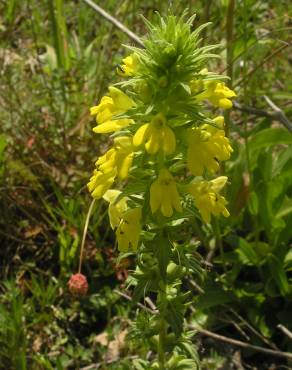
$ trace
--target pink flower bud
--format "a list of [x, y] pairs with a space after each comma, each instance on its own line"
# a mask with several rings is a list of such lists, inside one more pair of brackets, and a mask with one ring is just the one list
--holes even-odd
[[70, 292], [75, 295], [80, 296], [86, 295], [86, 294], [88, 290], [88, 283], [86, 277], [82, 274], [79, 273], [72, 275], [69, 281], [68, 282], [68, 287]]

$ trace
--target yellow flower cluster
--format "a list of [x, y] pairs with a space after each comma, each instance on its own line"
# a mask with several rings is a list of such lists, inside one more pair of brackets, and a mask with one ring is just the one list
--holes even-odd
[[198, 128], [189, 129], [187, 132], [188, 149], [187, 154], [187, 161], [189, 169], [194, 176], [202, 176], [205, 169], [212, 173], [216, 172], [219, 168], [219, 164], [218, 161], [224, 161], [230, 158], [230, 156], [233, 151], [230, 145], [228, 138], [225, 137], [224, 126], [224, 116], [218, 116], [213, 121], [218, 128], [207, 124], [205, 124]]
[[204, 85], [204, 91], [195, 98], [198, 100], [202, 100], [206, 99], [210, 101], [215, 107], [219, 107], [225, 109], [230, 109], [232, 106], [232, 102], [233, 101], [229, 100], [237, 95], [223, 83], [222, 82], [210, 81], [206, 81]]
[[96, 116], [96, 121], [98, 125], [92, 129], [97, 133], [108, 133], [118, 131], [127, 126], [134, 121], [130, 119], [120, 119], [114, 117], [124, 113], [136, 104], [125, 94], [120, 90], [114, 87], [109, 87], [109, 96], [102, 97], [100, 104], [91, 108], [90, 111], [91, 115]]
[[200, 212], [203, 219], [206, 223], [210, 223], [211, 215], [218, 216], [221, 212], [225, 217], [229, 217], [229, 213], [225, 206], [227, 203], [224, 197], [219, 194], [219, 193], [225, 185], [227, 181], [227, 177], [222, 176], [210, 181], [202, 181], [194, 182], [188, 185], [187, 186], [187, 190], [193, 198], [196, 206]]
[[133, 160], [134, 155], [132, 143], [132, 139], [126, 136], [122, 136], [114, 139], [114, 146], [110, 149], [102, 156], [96, 161], [96, 168], [93, 175], [90, 180], [88, 184], [88, 188], [94, 198], [99, 199], [103, 196], [106, 191], [111, 187], [116, 177], [122, 179], [126, 179]]
[[176, 139], [174, 133], [171, 128], [167, 124], [164, 115], [160, 113], [153, 118], [150, 123], [147, 123], [141, 126], [136, 132], [133, 138], [133, 144], [137, 147], [144, 145], [146, 150], [149, 154], [153, 154], [157, 153], [159, 149], [162, 149], [165, 154], [168, 155], [172, 154], [175, 150], [176, 144]]
[[131, 54], [122, 60], [123, 64], [117, 68], [117, 73], [122, 76], [133, 76], [136, 72], [138, 68], [139, 64], [138, 59], [135, 54]]
[[[190, 84], [190, 88], [192, 92], [195, 96], [195, 100], [198, 102], [205, 100], [209, 100], [215, 107], [219, 107], [224, 109], [228, 109], [232, 108], [232, 103], [231, 99], [236, 96], [235, 92], [227, 87], [224, 82], [219, 82], [215, 80], [208, 80], [204, 81], [201, 79], [195, 79], [197, 80], [192, 80]], [[210, 74], [206, 68], [205, 68], [198, 73], [202, 76], [207, 76]]]
[[[182, 198], [185, 194], [189, 194], [201, 215], [204, 222], [209, 223], [212, 215], [217, 216], [221, 214], [225, 217], [229, 216], [225, 199], [220, 193], [227, 181], [227, 177], [221, 176], [209, 181], [201, 178], [217, 173], [219, 166], [219, 161], [224, 161], [230, 158], [232, 151], [229, 141], [224, 132], [224, 116], [215, 117], [212, 121], [208, 118], [207, 123], [198, 122], [193, 126], [181, 124], [177, 124], [177, 120], [161, 105], [161, 111], [154, 111], [143, 116], [138, 109], [141, 101], [133, 100], [117, 87], [109, 87], [109, 94], [103, 97], [98, 105], [91, 108], [91, 114], [96, 116], [97, 126], [92, 129], [97, 133], [115, 133], [112, 147], [97, 160], [95, 170], [87, 186], [93, 197], [98, 199], [103, 197], [109, 204], [109, 215], [111, 227], [115, 230], [120, 251], [126, 251], [130, 248], [136, 250], [138, 245], [141, 228], [142, 209], [140, 205], [134, 206], [128, 197], [121, 197], [121, 191], [112, 188], [116, 179], [125, 180], [133, 167], [133, 161], [143, 155], [144, 164], [148, 154], [149, 161], [145, 164], [152, 170], [148, 173], [157, 174], [150, 181], [150, 209], [154, 220], [158, 213], [165, 217], [171, 217], [177, 212], [183, 212]], [[236, 94], [222, 82], [205, 78], [210, 73], [206, 70], [201, 70], [201, 78], [190, 82], [191, 101], [198, 105], [206, 99], [216, 107], [228, 109], [232, 107], [232, 99]], [[186, 185], [180, 184], [175, 178], [168, 166], [168, 160], [183, 161], [187, 174], [192, 176], [193, 180]], [[124, 59], [118, 73], [123, 76], [136, 76], [139, 72], [139, 59], [137, 55], [133, 54]], [[137, 109], [138, 114], [134, 116], [130, 113]], [[143, 102], [143, 96], [139, 97]], [[144, 194], [140, 194], [142, 200]]]
[[150, 204], [152, 213], [155, 213], [159, 208], [165, 217], [169, 217], [173, 215], [173, 209], [179, 212], [183, 210], [180, 202], [180, 198], [178, 193], [176, 183], [173, 177], [170, 173], [166, 168], [162, 168], [159, 172], [158, 177], [152, 184], [150, 188]]

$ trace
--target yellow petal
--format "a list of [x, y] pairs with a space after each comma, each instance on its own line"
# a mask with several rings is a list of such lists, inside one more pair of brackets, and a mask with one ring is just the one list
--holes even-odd
[[149, 154], [155, 154], [159, 149], [160, 141], [160, 137], [156, 135], [155, 134], [154, 130], [152, 130], [151, 135], [149, 139], [146, 143], [145, 146], [145, 148]]
[[226, 98], [222, 98], [221, 100], [220, 98], [218, 103], [219, 107], [223, 108], [224, 109], [228, 109], [232, 108], [232, 105], [233, 107], [232, 101]]
[[128, 126], [132, 121], [133, 120], [127, 119], [121, 119], [119, 120], [113, 120], [107, 121], [94, 127], [93, 130], [96, 133], [108, 133], [117, 131], [124, 127]]
[[131, 153], [129, 155], [125, 157], [120, 166], [118, 171], [118, 175], [120, 179], [126, 179], [128, 175], [128, 173], [132, 163], [134, 155], [135, 154]]
[[103, 199], [104, 199], [108, 202], [113, 204], [116, 199], [121, 193], [121, 191], [114, 189], [109, 189], [109, 191], [108, 189], [104, 195], [103, 194]]
[[212, 191], [213, 189], [216, 193], [220, 192], [225, 185], [228, 179], [229, 178], [225, 176], [221, 176], [214, 179], [210, 181], [210, 182], [212, 186]]
[[179, 194], [177, 190], [177, 188], [175, 184], [173, 184], [173, 185], [170, 192], [172, 203], [172, 204], [176, 211], [181, 212], [182, 212], [182, 208], [180, 199]]
[[224, 128], [224, 117], [222, 116], [218, 116], [213, 119], [213, 120], [216, 125], [219, 128], [223, 130]]
[[98, 111], [99, 111], [99, 107], [98, 106], [94, 106], [90, 108], [90, 115], [97, 115]]
[[115, 87], [111, 86], [109, 88], [110, 95], [113, 100], [114, 105], [117, 110], [126, 111], [135, 105], [134, 104], [134, 103], [132, 99], [131, 99], [124, 93], [120, 90]]
[[163, 129], [163, 149], [165, 153], [165, 154], [169, 155], [173, 153], [175, 150], [176, 144], [176, 140], [175, 135], [172, 129], [165, 125], [165, 126]]
[[173, 210], [171, 204], [171, 200], [167, 200], [163, 202], [162, 201], [161, 208], [161, 213], [166, 217], [171, 217], [173, 213]]
[[149, 123], [142, 125], [136, 132], [133, 138], [133, 145], [137, 147], [143, 144], [147, 139], [147, 135], [149, 127]]

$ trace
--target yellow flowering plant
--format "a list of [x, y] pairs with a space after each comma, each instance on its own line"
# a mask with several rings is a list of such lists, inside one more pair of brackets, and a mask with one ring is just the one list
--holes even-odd
[[131, 333], [132, 337], [143, 338], [158, 356], [149, 363], [145, 361], [145, 369], [199, 369], [197, 355], [190, 345], [190, 335], [184, 328], [184, 317], [189, 295], [182, 288], [182, 281], [191, 274], [201, 275], [202, 271], [195, 255], [197, 245], [179, 235], [179, 228], [193, 220], [194, 215], [204, 223], [211, 223], [213, 217], [223, 216], [228, 217], [227, 203], [221, 192], [227, 182], [227, 176], [217, 176], [220, 161], [228, 160], [233, 150], [224, 132], [224, 119], [222, 115], [212, 116], [209, 107], [228, 109], [232, 107], [232, 99], [236, 94], [224, 84], [224, 77], [207, 70], [206, 65], [210, 59], [219, 57], [213, 52], [219, 45], [199, 46], [199, 33], [208, 23], [192, 31], [193, 17], [185, 22], [183, 16], [179, 19], [172, 15], [165, 19], [159, 18], [158, 24], [154, 25], [145, 20], [149, 33], [143, 40], [145, 49], [128, 46], [130, 52], [117, 71], [122, 80], [110, 88], [98, 105], [91, 109], [91, 114], [96, 117], [96, 126], [92, 130], [99, 134], [112, 134], [112, 146], [96, 161], [96, 167], [88, 185], [89, 190], [95, 199], [103, 198], [109, 205], [110, 224], [116, 234], [118, 248], [122, 254], [137, 253], [137, 268], [129, 279], [129, 286], [134, 286], [133, 301], [137, 302], [149, 293], [156, 299], [157, 312], [152, 315], [146, 312], [139, 312]]

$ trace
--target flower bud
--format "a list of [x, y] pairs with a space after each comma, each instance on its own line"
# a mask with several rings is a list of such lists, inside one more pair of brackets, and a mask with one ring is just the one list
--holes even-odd
[[72, 275], [69, 281], [68, 282], [68, 287], [70, 292], [74, 295], [81, 296], [86, 295], [86, 294], [88, 290], [88, 283], [86, 277], [82, 274], [79, 273]]
[[167, 278], [171, 281], [176, 279], [180, 277], [182, 268], [178, 265], [173, 262], [170, 262], [167, 267]]

